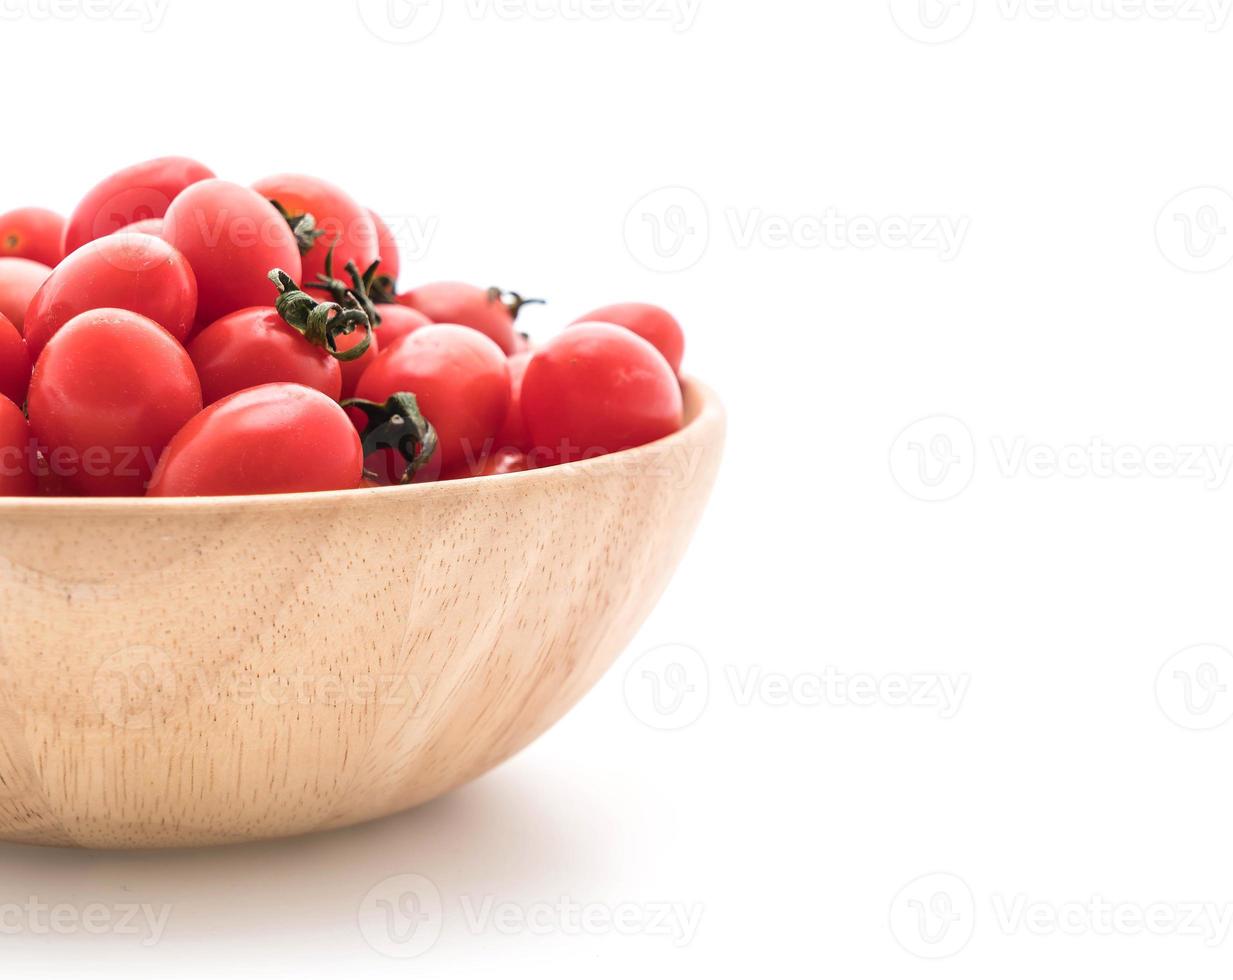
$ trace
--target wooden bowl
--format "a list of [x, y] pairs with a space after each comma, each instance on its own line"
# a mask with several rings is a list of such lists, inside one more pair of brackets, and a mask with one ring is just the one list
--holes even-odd
[[545, 732], [598, 680], [650, 613], [686, 548], [717, 474], [726, 425], [714, 394], [691, 381], [686, 386], [687, 426], [659, 443], [565, 467], [477, 480], [341, 493], [163, 500], [2, 500], [0, 512], [0, 839], [51, 845], [142, 848], [242, 842], [341, 827], [415, 806], [482, 774]]

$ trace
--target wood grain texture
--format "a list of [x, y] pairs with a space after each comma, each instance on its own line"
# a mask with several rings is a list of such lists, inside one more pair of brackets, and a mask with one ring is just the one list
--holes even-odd
[[725, 426], [722, 409], [709, 390], [689, 382], [686, 428], [661, 443], [567, 467], [446, 484], [295, 496], [170, 500], [0, 500], [0, 839], [65, 846], [136, 848], [218, 844], [292, 835], [361, 822], [416, 805], [474, 778], [518, 751], [551, 726], [594, 684], [630, 640], [666, 587], [704, 508], [720, 464]]

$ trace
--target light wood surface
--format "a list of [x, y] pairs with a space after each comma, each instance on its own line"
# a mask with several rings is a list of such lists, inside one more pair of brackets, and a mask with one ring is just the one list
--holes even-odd
[[726, 423], [713, 393], [690, 381], [685, 429], [661, 443], [567, 467], [472, 481], [338, 494], [178, 500], [0, 500], [0, 839], [64, 846], [135, 848], [215, 844], [286, 836], [353, 824], [414, 806], [480, 775], [533, 741], [577, 702], [625, 647], [663, 592], [700, 518], [719, 466]]

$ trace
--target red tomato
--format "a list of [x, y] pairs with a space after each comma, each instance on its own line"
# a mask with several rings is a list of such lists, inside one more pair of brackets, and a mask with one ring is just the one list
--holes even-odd
[[515, 318], [499, 292], [456, 282], [441, 282], [422, 286], [398, 296], [398, 303], [419, 311], [435, 323], [461, 324], [482, 332], [495, 342], [507, 354], [515, 353], [516, 346]]
[[[341, 372], [341, 399], [354, 398], [360, 380], [365, 372], [375, 361], [380, 354], [381, 342], [377, 332], [372, 331], [369, 348], [361, 357], [350, 361], [338, 361]], [[337, 338], [336, 345], [339, 352], [348, 351], [360, 343], [364, 335], [363, 330], [357, 330], [352, 333]]]
[[129, 310], [99, 309], [84, 313], [69, 321], [52, 337], [36, 364], [29, 392], [29, 413], [32, 432], [48, 452], [49, 461], [70, 490], [88, 495], [141, 496], [164, 447], [181, 427], [202, 409], [200, 385], [185, 348], [155, 322]]
[[139, 233], [152, 235], [158, 237], [162, 237], [165, 223], [163, 218], [152, 218], [135, 222], [120, 229], [118, 233]]
[[479, 467], [464, 467], [451, 473], [445, 480], [467, 480], [471, 477], [482, 476], [503, 476], [507, 473], [521, 473], [534, 467], [526, 453], [514, 449], [499, 449], [484, 457]]
[[174, 199], [186, 188], [195, 183], [215, 177], [213, 172], [200, 163], [183, 157], [167, 157], [140, 163], [113, 174], [91, 190], [77, 207], [70, 218], [65, 232], [64, 253], [70, 254], [89, 242], [119, 230], [137, 221], [163, 217]]
[[268, 200], [275, 201], [294, 219], [307, 213], [313, 216], [316, 228], [324, 233], [302, 258], [303, 283], [305, 290], [315, 284], [317, 277], [324, 274], [326, 257], [331, 245], [335, 245], [334, 264], [336, 270], [344, 270], [349, 262], [354, 262], [362, 273], [379, 257], [378, 235], [369, 212], [338, 187], [317, 178], [294, 174], [282, 174], [257, 181], [253, 186], [254, 190]]
[[7, 318], [0, 314], [0, 394], [20, 406], [25, 404], [30, 378], [32, 366], [26, 342]]
[[658, 349], [625, 328], [599, 323], [581, 324], [564, 331], [535, 352], [525, 372], [521, 394], [523, 413], [538, 465], [551, 465], [584, 459], [650, 443], [679, 430], [683, 416], [681, 384]]
[[[336, 401], [341, 397], [342, 379], [339, 362], [324, 348], [312, 344], [285, 322], [273, 307], [253, 307], [227, 315], [200, 332], [187, 347], [200, 379], [204, 404], [209, 405], [243, 389], [279, 382], [300, 384], [320, 391]], [[358, 332], [349, 336], [358, 338], [363, 335]]]
[[19, 332], [23, 332], [26, 312], [35, 295], [53, 271], [50, 267], [30, 260], [19, 258], [0, 258], [0, 311], [16, 328]]
[[298, 282], [301, 276], [300, 253], [294, 236], [283, 217], [258, 192], [222, 180], [207, 180], [193, 185], [177, 197], [165, 216], [164, 238], [182, 252], [196, 273], [199, 295], [196, 325], [203, 328], [226, 315], [252, 306], [269, 305], [271, 285], [266, 275], [276, 267]]
[[679, 322], [667, 311], [654, 305], [639, 303], [622, 303], [601, 308], [577, 320], [574, 324], [600, 322], [625, 327], [649, 342], [661, 352], [674, 372], [679, 375], [685, 347], [685, 337]]
[[527, 366], [532, 356], [530, 350], [510, 356], [508, 364], [511, 384], [510, 406], [504, 425], [496, 438], [496, 445], [503, 449], [512, 449], [527, 453], [533, 447], [523, 417], [521, 405], [521, 389]]
[[400, 252], [395, 238], [387, 223], [372, 209], [366, 209], [373, 223], [377, 237], [378, 252], [381, 264], [379, 270], [378, 275], [388, 281], [391, 289], [396, 284], [401, 271]]
[[197, 282], [184, 256], [162, 239], [142, 234], [115, 234], [93, 241], [69, 256], [55, 269], [34, 298], [27, 312], [24, 332], [32, 358], [36, 359], [56, 331], [72, 318], [88, 310], [105, 308], [130, 310], [154, 321], [182, 343], [192, 328], [197, 307]]
[[55, 266], [64, 257], [63, 240], [66, 221], [62, 216], [52, 211], [40, 208], [23, 208], [0, 215], [0, 257], [16, 257], [29, 259], [48, 266]]
[[391, 347], [398, 341], [420, 327], [429, 325], [433, 322], [426, 316], [418, 311], [405, 306], [390, 304], [376, 304], [376, 310], [381, 321], [375, 328], [375, 334], [383, 347]]
[[36, 472], [37, 453], [27, 420], [18, 406], [4, 397], [0, 397], [0, 497], [33, 496], [38, 494], [39, 488]]
[[436, 454], [442, 472], [478, 460], [491, 449], [491, 441], [503, 425], [509, 402], [509, 373], [506, 360], [499, 347], [476, 331], [456, 325], [424, 326], [383, 352], [361, 378], [356, 397], [380, 403], [396, 392], [408, 392], [416, 396], [423, 415], [436, 429], [441, 444]]
[[205, 409], [175, 436], [161, 461], [150, 486], [149, 496], [166, 497], [289, 493], [357, 489], [363, 476], [363, 457], [359, 435], [340, 406], [317, 390], [294, 384], [269, 384], [235, 393]]

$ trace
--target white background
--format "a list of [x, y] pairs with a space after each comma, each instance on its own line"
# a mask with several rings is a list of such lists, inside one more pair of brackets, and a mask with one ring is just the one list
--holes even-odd
[[[298, 976], [701, 977], [1227, 977], [1232, 957], [1233, 861], [1229, 841], [1233, 595], [1233, 196], [1233, 35], [1227, 0], [917, 1], [681, 0], [448, 0], [401, 25], [384, 3], [101, 0], [82, 6], [0, 0], [5, 146], [1, 208], [36, 203], [67, 210], [94, 181], [122, 165], [168, 152], [195, 155], [232, 180], [297, 169], [334, 179], [396, 222], [408, 253], [403, 282], [459, 277], [551, 298], [525, 321], [540, 337], [600, 303], [641, 298], [672, 307], [689, 330], [688, 369], [721, 391], [732, 418], [726, 470], [694, 547], [658, 610], [607, 679], [551, 733], [506, 766], [451, 797], [373, 826], [266, 846], [140, 856], [0, 847], [0, 903], [170, 907], [163, 935], [7, 932], [0, 945], [5, 975], [216, 975], [223, 967]], [[442, 912], [403, 945], [364, 909], [418, 888]], [[657, 712], [646, 678], [657, 671], [681, 703]], [[560, 907], [562, 897], [591, 917], [581, 930]]]

